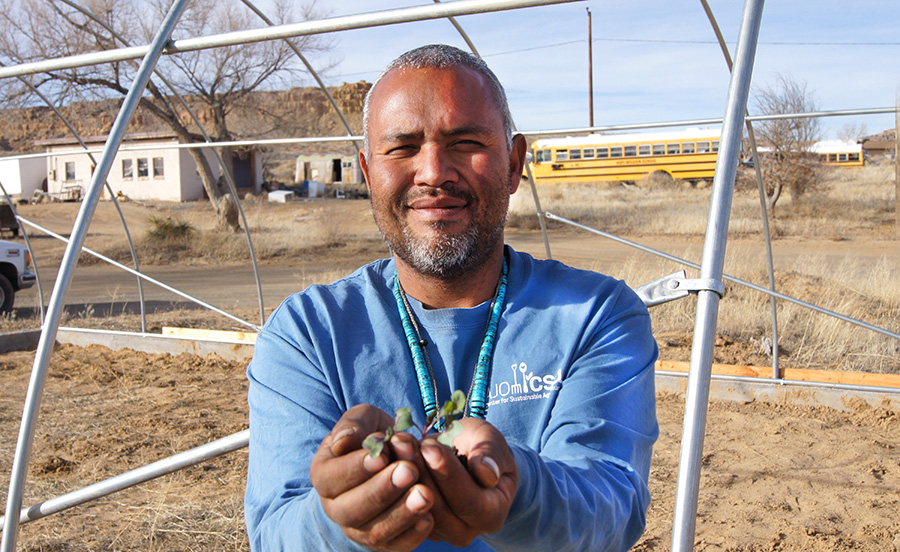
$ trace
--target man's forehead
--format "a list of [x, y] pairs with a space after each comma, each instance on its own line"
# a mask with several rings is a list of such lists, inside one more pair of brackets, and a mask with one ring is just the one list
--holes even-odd
[[502, 118], [483, 75], [466, 66], [454, 66], [446, 68], [397, 68], [384, 75], [373, 91], [370, 101], [370, 120], [388, 134], [410, 130], [421, 122], [421, 116], [442, 116], [453, 121], [448, 132], [459, 132], [464, 128], [466, 132], [493, 132], [492, 123], [502, 125]]

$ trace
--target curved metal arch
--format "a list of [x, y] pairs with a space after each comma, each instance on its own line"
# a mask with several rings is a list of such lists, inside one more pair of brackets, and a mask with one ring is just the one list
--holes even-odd
[[[757, 146], [752, 123], [749, 119], [744, 121], [748, 131], [749, 143], [754, 161], [754, 169], [760, 201], [762, 221], [766, 248], [769, 288], [772, 292], [776, 292], [772, 246], [765, 192], [760, 165], [762, 161], [757, 151]], [[772, 325], [772, 357], [773, 379], [780, 379], [777, 310], [777, 304], [774, 296], [769, 296]], [[709, 5], [707, 0], [700, 0], [706, 13], [717, 39], [730, 73], [733, 68], [733, 61], [716, 19]]]
[[[47, 319], [43, 326], [37, 348], [13, 460], [7, 497], [6, 512], [17, 512], [21, 509], [28, 464], [31, 456], [36, 420], [40, 406], [50, 358], [58, 329], [64, 301], [88, 226], [93, 215], [103, 183], [108, 175], [113, 158], [149, 80], [151, 72], [169, 41], [172, 31], [184, 10], [188, 0], [175, 0], [154, 38], [147, 54], [144, 58], [113, 125], [103, 153], [93, 176], [73, 227], [71, 240], [66, 248], [48, 308]], [[4, 521], [0, 550], [4, 552], [14, 552], [19, 528], [17, 515], [8, 515]]]
[[[318, 84], [320, 88], [326, 95], [329, 101], [339, 117], [347, 132], [347, 137], [353, 137], [354, 134], [349, 122], [329, 90], [316, 71], [297, 47], [293, 44], [292, 40], [287, 38], [283, 41], [290, 47], [312, 75]], [[249, 0], [242, 0], [243, 3], [270, 27], [275, 26], [275, 23], [270, 19]], [[355, 149], [359, 152], [359, 146], [357, 140], [350, 140]]]
[[[253, 243], [249, 230], [248, 223], [238, 195], [236, 185], [232, 173], [226, 169], [225, 163], [218, 148], [210, 147], [220, 166], [220, 174], [224, 177], [233, 201], [241, 219], [248, 245], [257, 291], [261, 326], [265, 321], [265, 314], [261, 282], [259, 273], [258, 262]], [[189, 114], [192, 120], [198, 127], [202, 136], [207, 143], [214, 142], [207, 132], [196, 114], [176, 88], [154, 66], [153, 71], [177, 99], [182, 106]], [[131, 47], [127, 40], [94, 14], [71, 0], [61, 0], [66, 4], [88, 17], [102, 27], [126, 47]]]
[[[16, 77], [43, 101], [66, 126], [86, 152], [89, 158], [92, 167], [96, 167], [97, 163], [93, 155], [80, 135], [71, 123], [51, 101], [31, 83], [23, 77]], [[107, 180], [104, 184], [116, 209], [123, 226], [135, 270], [141, 271], [130, 231], [123, 213], [113, 191]], [[23, 236], [31, 256], [36, 278], [41, 322], [43, 323], [44, 315], [43, 291], [35, 253], [32, 249], [27, 231], [23, 227]], [[141, 331], [146, 333], [146, 318], [145, 305], [142, 281], [139, 277], [137, 281], [141, 314]], [[3, 195], [8, 203], [13, 206], [12, 202], [5, 189], [0, 185]], [[19, 218], [17, 213], [13, 207], [15, 216]]]

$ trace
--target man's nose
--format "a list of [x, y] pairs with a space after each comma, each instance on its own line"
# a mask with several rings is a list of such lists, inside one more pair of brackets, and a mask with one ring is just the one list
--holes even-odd
[[440, 187], [456, 181], [458, 176], [451, 154], [442, 147], [435, 145], [426, 145], [421, 148], [417, 156], [416, 179], [415, 184], [434, 187]]

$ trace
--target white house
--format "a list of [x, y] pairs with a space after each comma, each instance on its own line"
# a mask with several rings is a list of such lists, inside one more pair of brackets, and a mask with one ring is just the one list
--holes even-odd
[[364, 180], [357, 155], [331, 154], [304, 154], [298, 156], [296, 161], [295, 182], [314, 181], [329, 184], [343, 185], [352, 184], [363, 184]]
[[[193, 201], [203, 198], [204, 190], [195, 162], [186, 148], [175, 148], [179, 141], [172, 135], [163, 132], [127, 135], [116, 155], [107, 180], [112, 191], [136, 200]], [[63, 199], [80, 199], [89, 185], [93, 168], [89, 157], [73, 138], [39, 140], [38, 145], [44, 146], [50, 155], [46, 158], [47, 191], [51, 196]], [[263, 179], [259, 150], [253, 150], [244, 156], [235, 155], [234, 174], [238, 192], [259, 192]], [[220, 173], [215, 155], [208, 149], [202, 149], [217, 179]], [[101, 150], [107, 137], [84, 139], [90, 150]], [[101, 197], [109, 197], [105, 186]], [[99, 160], [100, 153], [93, 153], [94, 158]]]
[[42, 182], [46, 175], [45, 166], [45, 160], [40, 158], [21, 158], [11, 157], [9, 158], [0, 158], [0, 183], [10, 197], [17, 196], [26, 199], [30, 198], [36, 190], [42, 189]]

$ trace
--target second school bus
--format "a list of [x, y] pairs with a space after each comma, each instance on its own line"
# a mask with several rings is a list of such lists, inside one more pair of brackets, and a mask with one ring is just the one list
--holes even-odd
[[650, 133], [600, 135], [596, 134], [574, 137], [537, 139], [532, 145], [533, 154], [532, 175], [536, 183], [592, 182], [597, 181], [634, 181], [654, 172], [664, 172], [677, 179], [713, 179], [719, 145], [720, 129], [689, 129], [687, 130]]

